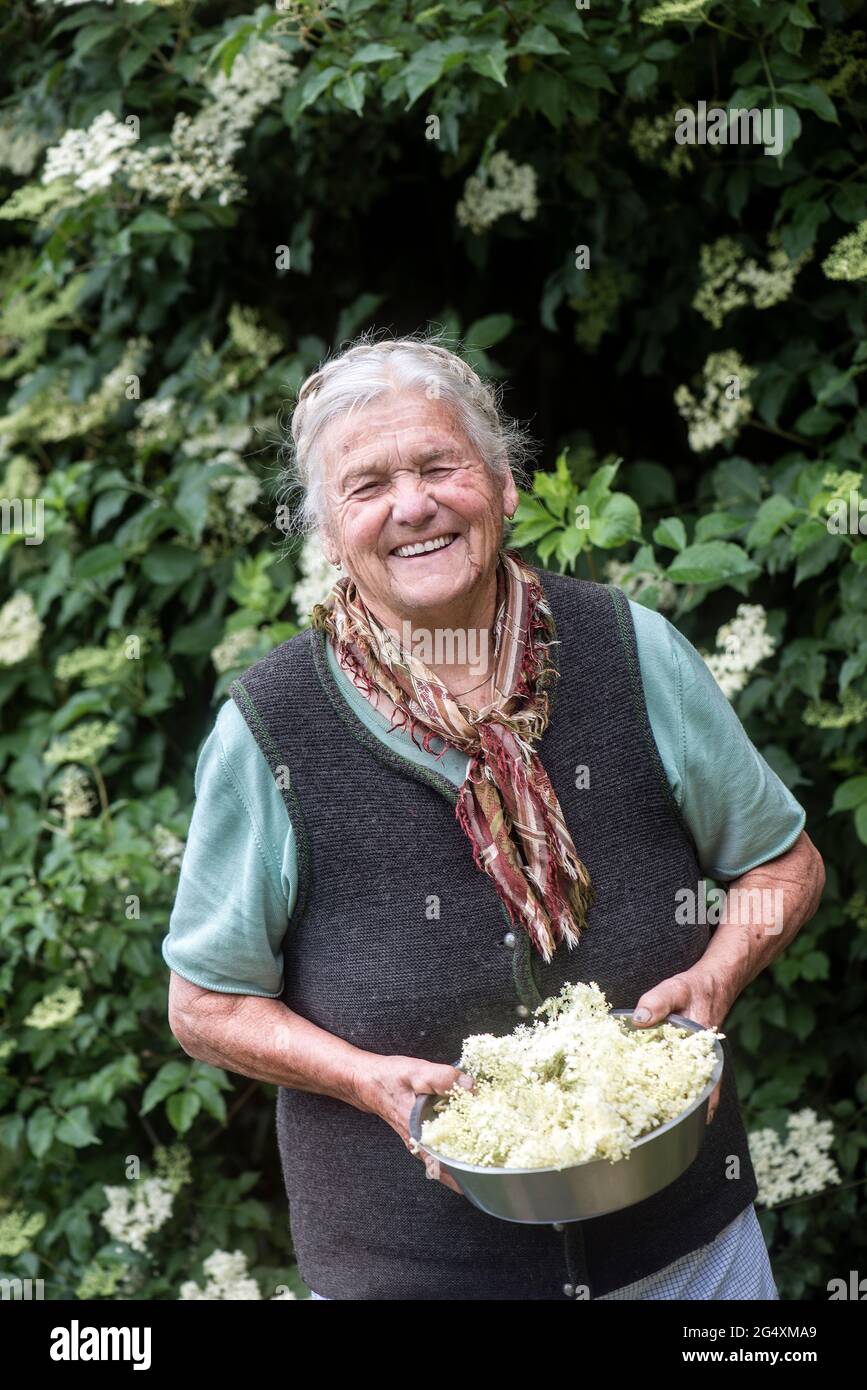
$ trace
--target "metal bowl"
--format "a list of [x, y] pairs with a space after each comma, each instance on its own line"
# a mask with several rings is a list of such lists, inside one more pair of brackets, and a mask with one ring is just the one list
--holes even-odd
[[[422, 1122], [433, 1117], [432, 1107], [441, 1097], [434, 1094], [419, 1094], [409, 1120], [409, 1135], [451, 1175], [469, 1201], [489, 1215], [508, 1221], [533, 1224], [564, 1223], [600, 1216], [638, 1203], [675, 1181], [697, 1157], [705, 1132], [708, 1101], [722, 1074], [725, 1059], [720, 1041], [715, 1041], [715, 1068], [705, 1088], [680, 1115], [639, 1138], [627, 1157], [613, 1162], [602, 1158], [562, 1168], [512, 1168], [471, 1165], [447, 1157], [420, 1143]], [[664, 1020], [687, 1030], [702, 1031], [702, 1024], [672, 1013]], [[631, 1017], [631, 1009], [613, 1009], [612, 1015]]]

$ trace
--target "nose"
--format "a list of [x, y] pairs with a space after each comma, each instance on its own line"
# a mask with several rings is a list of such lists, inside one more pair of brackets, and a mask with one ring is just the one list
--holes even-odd
[[392, 518], [395, 523], [413, 527], [422, 526], [436, 514], [438, 504], [427, 492], [419, 475], [412, 473], [402, 473], [394, 478], [393, 485]]

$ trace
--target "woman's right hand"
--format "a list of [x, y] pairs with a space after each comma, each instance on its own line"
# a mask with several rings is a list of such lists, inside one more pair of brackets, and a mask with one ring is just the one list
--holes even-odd
[[419, 1094], [446, 1095], [457, 1082], [472, 1090], [473, 1078], [450, 1065], [433, 1063], [419, 1058], [369, 1053], [355, 1073], [355, 1088], [361, 1109], [378, 1115], [398, 1133], [408, 1151], [424, 1161], [428, 1178], [438, 1180], [462, 1196], [460, 1188], [448, 1172], [442, 1170], [439, 1161], [420, 1151], [414, 1153], [408, 1127], [410, 1115]]

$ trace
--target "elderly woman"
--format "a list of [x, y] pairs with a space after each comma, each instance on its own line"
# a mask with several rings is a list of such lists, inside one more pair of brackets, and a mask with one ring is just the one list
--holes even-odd
[[[508, 1032], [566, 981], [598, 982], [613, 1007], [631, 1007], [647, 1026], [675, 1012], [721, 1028], [736, 998], [814, 913], [824, 883], [821, 859], [804, 831], [805, 813], [757, 752], [698, 654], [667, 621], [611, 587], [537, 570], [503, 547], [504, 526], [519, 502], [512, 470], [524, 436], [501, 414], [495, 391], [450, 350], [421, 337], [360, 343], [331, 360], [302, 384], [292, 422], [294, 469], [327, 557], [343, 573], [307, 631], [280, 646], [236, 681], [198, 761], [195, 810], [164, 955], [171, 972], [170, 1026], [188, 1055], [278, 1086], [277, 1128], [293, 1241], [301, 1276], [320, 1299], [777, 1298], [753, 1203], [757, 1188], [740, 1111], [730, 1042], [715, 1111], [697, 1158], [677, 1181], [633, 1207], [578, 1224], [529, 1225], [500, 1221], [475, 1208], [446, 1175], [413, 1153], [407, 1123], [416, 1096], [473, 1082], [451, 1066], [468, 1034]], [[784, 889], [781, 920], [746, 924], [681, 910], [704, 874], [744, 889]]]

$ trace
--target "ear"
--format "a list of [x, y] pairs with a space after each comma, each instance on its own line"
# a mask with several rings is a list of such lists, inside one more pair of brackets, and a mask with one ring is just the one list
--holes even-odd
[[503, 509], [504, 515], [509, 516], [513, 515], [519, 504], [519, 496], [517, 488], [511, 473], [510, 473], [503, 489]]
[[320, 533], [320, 540], [323, 552], [327, 560], [333, 565], [338, 566], [340, 562], [339, 552], [330, 533], [324, 529]]

